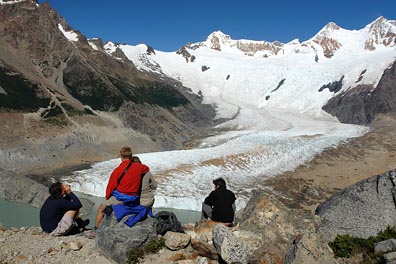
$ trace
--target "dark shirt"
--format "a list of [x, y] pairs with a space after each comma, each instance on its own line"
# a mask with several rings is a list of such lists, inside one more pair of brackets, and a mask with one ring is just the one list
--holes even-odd
[[82, 204], [76, 195], [71, 192], [63, 198], [56, 199], [49, 197], [47, 199], [44, 203], [40, 210], [40, 224], [44, 232], [52, 232], [57, 226], [59, 222], [67, 211], [73, 210], [75, 211], [81, 208]]
[[233, 205], [236, 199], [233, 192], [225, 188], [218, 188], [210, 193], [208, 197], [203, 202], [213, 208], [212, 215], [212, 220], [218, 222], [231, 223], [234, 219], [234, 212]]

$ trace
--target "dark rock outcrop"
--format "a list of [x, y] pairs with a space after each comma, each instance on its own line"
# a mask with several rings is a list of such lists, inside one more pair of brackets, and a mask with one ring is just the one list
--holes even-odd
[[342, 83], [344, 78], [344, 74], [343, 76], [341, 76], [340, 80], [328, 83], [328, 84], [322, 86], [318, 91], [320, 92], [327, 88], [328, 88], [330, 92], [337, 93], [342, 87]]
[[42, 206], [42, 204], [48, 196], [48, 188], [26, 177], [17, 174], [13, 172], [4, 170], [0, 167], [0, 198], [18, 202], [29, 203], [36, 207]]
[[132, 227], [130, 227], [123, 222], [129, 217], [125, 216], [119, 223], [115, 218], [113, 213], [109, 217], [105, 217], [101, 225], [96, 232], [96, 245], [100, 252], [118, 263], [125, 263], [129, 252], [134, 249], [141, 247], [153, 239], [157, 239], [157, 235], [154, 227], [155, 219], [148, 217], [146, 220], [139, 222]]
[[392, 170], [383, 174], [374, 176], [353, 185], [336, 194], [322, 204], [317, 208], [316, 213], [321, 219], [319, 230], [327, 241], [332, 241], [338, 234], [342, 235], [347, 234], [352, 236], [365, 238], [376, 235], [379, 231], [384, 230], [389, 226], [396, 226], [396, 171]]
[[396, 113], [396, 60], [391, 67], [385, 70], [376, 88], [368, 85], [360, 85], [354, 88], [341, 93], [335, 97], [329, 100], [327, 104], [322, 109], [336, 117], [343, 123], [364, 124], [371, 123], [377, 115], [381, 114]]

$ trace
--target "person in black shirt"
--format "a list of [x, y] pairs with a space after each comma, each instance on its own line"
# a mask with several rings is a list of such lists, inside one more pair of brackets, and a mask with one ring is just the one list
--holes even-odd
[[219, 222], [228, 223], [232, 224], [234, 220], [235, 210], [235, 201], [236, 199], [234, 193], [226, 188], [226, 183], [223, 178], [219, 178], [212, 181], [215, 186], [215, 190], [210, 193], [208, 197], [206, 197], [203, 203], [202, 210], [202, 217], [206, 219], [209, 218], [214, 221]]
[[51, 185], [49, 189], [50, 196], [46, 200], [42, 206], [40, 210], [40, 224], [44, 232], [50, 233], [57, 236], [61, 235], [65, 235], [69, 233], [73, 226], [73, 222], [75, 221], [80, 229], [84, 229], [89, 223], [89, 219], [83, 220], [78, 217], [79, 210], [82, 206], [81, 202], [75, 194], [71, 190], [70, 185], [57, 182]]

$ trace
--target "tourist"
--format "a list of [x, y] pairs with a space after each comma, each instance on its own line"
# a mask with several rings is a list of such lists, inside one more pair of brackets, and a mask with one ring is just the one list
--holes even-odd
[[126, 204], [131, 207], [139, 205], [139, 194], [141, 183], [141, 175], [149, 172], [149, 167], [141, 163], [132, 161], [132, 151], [130, 147], [122, 147], [120, 151], [121, 163], [117, 168], [115, 168], [110, 177], [106, 189], [106, 201], [99, 206], [96, 218], [94, 229], [97, 229], [104, 217], [105, 212], [105, 208], [111, 208], [113, 205]]
[[51, 185], [49, 189], [50, 196], [45, 201], [40, 210], [40, 224], [44, 232], [50, 233], [57, 236], [66, 235], [73, 229], [73, 222], [76, 222], [79, 228], [79, 231], [83, 231], [89, 223], [89, 219], [83, 220], [77, 216], [82, 205], [79, 199], [72, 191], [70, 185], [57, 182]]
[[206, 197], [203, 203], [202, 208], [202, 217], [206, 219], [209, 218], [213, 221], [218, 222], [233, 224], [235, 212], [235, 201], [236, 199], [234, 193], [226, 188], [226, 182], [222, 177], [217, 179], [213, 180], [215, 190], [210, 193], [208, 197]]
[[[140, 195], [140, 204], [151, 210], [152, 207], [155, 201], [155, 191], [157, 188], [157, 183], [150, 171], [146, 173], [142, 175], [142, 179]], [[141, 163], [139, 157], [135, 156], [133, 156], [132, 161]]]

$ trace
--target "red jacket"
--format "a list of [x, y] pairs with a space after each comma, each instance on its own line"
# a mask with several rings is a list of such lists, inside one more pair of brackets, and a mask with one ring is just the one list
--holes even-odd
[[106, 190], [106, 199], [110, 198], [114, 190], [116, 189], [123, 194], [134, 196], [139, 195], [139, 191], [141, 183], [141, 175], [146, 173], [149, 171], [149, 167], [143, 164], [134, 161], [121, 180], [118, 185], [118, 180], [121, 175], [124, 171], [130, 162], [129, 160], [125, 160], [113, 171], [110, 177]]

